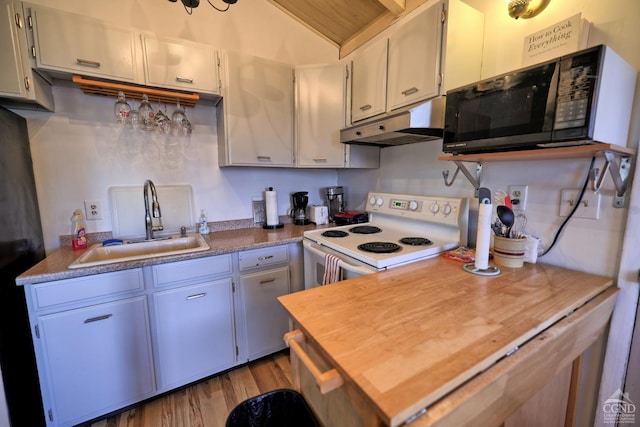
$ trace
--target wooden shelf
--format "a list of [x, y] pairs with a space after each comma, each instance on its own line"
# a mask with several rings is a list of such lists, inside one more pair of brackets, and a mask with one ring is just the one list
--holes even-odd
[[71, 80], [86, 94], [108, 97], [117, 99], [119, 90], [123, 92], [128, 100], [142, 100], [142, 95], [147, 94], [149, 101], [162, 104], [177, 104], [178, 102], [185, 107], [195, 107], [199, 99], [200, 94], [158, 89], [143, 86], [139, 86], [87, 79], [80, 76], [74, 75]]
[[[450, 187], [454, 182], [459, 172], [463, 173], [476, 190], [476, 197], [480, 185], [482, 173], [482, 162], [488, 162], [534, 160], [546, 160], [602, 157], [606, 159], [602, 170], [593, 167], [590, 171], [590, 179], [593, 191], [599, 191], [605, 177], [609, 171], [617, 191], [614, 197], [614, 207], [624, 207], [626, 189], [628, 181], [628, 177], [631, 167], [631, 159], [635, 154], [635, 150], [621, 146], [603, 143], [596, 143], [584, 145], [566, 147], [544, 148], [530, 150], [438, 156], [438, 160], [451, 161], [455, 163], [457, 168], [453, 176], [449, 179], [449, 170], [443, 171], [444, 184]], [[463, 162], [476, 162], [476, 171], [475, 176], [469, 171]]]
[[523, 160], [546, 160], [590, 157], [603, 155], [607, 152], [615, 154], [622, 157], [632, 156], [635, 154], [635, 150], [629, 148], [611, 144], [600, 143], [567, 147], [545, 148], [530, 150], [501, 152], [439, 156], [437, 160], [453, 161], [476, 162], [516, 161]]

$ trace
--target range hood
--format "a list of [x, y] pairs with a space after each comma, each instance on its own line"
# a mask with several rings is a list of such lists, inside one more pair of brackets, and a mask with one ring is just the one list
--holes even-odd
[[383, 117], [378, 117], [341, 130], [340, 139], [342, 143], [351, 144], [372, 145], [384, 147], [408, 144], [443, 138], [445, 97], [439, 97], [428, 101], [413, 105], [399, 112], [394, 112]]

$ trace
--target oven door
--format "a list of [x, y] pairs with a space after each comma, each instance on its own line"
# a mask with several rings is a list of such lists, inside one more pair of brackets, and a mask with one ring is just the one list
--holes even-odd
[[315, 243], [309, 240], [303, 239], [304, 253], [304, 263], [305, 289], [307, 289], [323, 285], [323, 280], [325, 269], [325, 257], [327, 253], [334, 255], [340, 259], [339, 266], [341, 270], [341, 280], [344, 280], [377, 272], [375, 268], [359, 262], [324, 246]]

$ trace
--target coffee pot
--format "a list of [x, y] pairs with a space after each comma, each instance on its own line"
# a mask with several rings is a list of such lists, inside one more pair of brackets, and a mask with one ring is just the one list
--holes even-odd
[[305, 225], [310, 223], [309, 218], [308, 220], [306, 210], [308, 202], [308, 192], [304, 191], [292, 193], [293, 208], [290, 216], [292, 217], [295, 225]]
[[329, 221], [333, 222], [335, 214], [341, 212], [345, 212], [345, 206], [343, 188], [342, 186], [337, 186], [335, 187], [330, 187], [326, 188], [326, 195], [329, 208]]

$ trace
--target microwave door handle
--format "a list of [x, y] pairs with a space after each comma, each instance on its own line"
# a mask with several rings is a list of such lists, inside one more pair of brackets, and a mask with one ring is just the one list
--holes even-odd
[[[361, 267], [352, 265], [347, 263], [340, 259], [339, 263], [339, 267], [343, 269], [354, 273], [363, 275], [370, 274], [374, 273], [374, 271], [365, 267]], [[316, 255], [324, 258], [327, 254], [313, 247], [313, 244], [307, 240], [303, 240], [303, 245], [309, 250]]]

